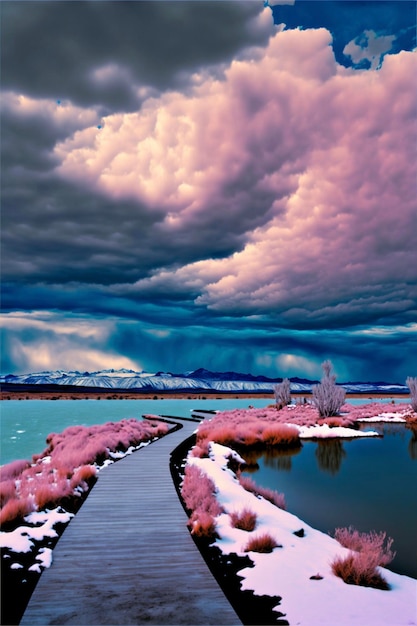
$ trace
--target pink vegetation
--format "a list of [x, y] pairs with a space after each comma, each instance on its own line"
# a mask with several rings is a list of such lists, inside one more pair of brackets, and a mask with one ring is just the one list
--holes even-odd
[[279, 411], [274, 407], [269, 407], [262, 409], [232, 410], [219, 413], [211, 419], [202, 423], [199, 427], [197, 433], [196, 449], [193, 455], [198, 456], [208, 455], [208, 442], [213, 441], [228, 446], [233, 445], [244, 446], [269, 445], [296, 446], [300, 445], [298, 429], [291, 427], [288, 423], [306, 422], [313, 424], [318, 420], [318, 411], [314, 407], [304, 406], [302, 418], [298, 406], [291, 409], [285, 407]]
[[88, 491], [96, 475], [96, 467], [92, 464], [101, 462], [110, 457], [111, 452], [125, 451], [131, 446], [136, 447], [142, 442], [148, 441], [165, 434], [169, 429], [168, 425], [162, 422], [129, 419], [90, 427], [78, 426], [66, 428], [61, 434], [50, 434], [47, 438], [48, 446], [42, 454], [33, 456], [32, 463], [25, 461], [15, 461], [3, 467], [1, 472], [0, 493], [1, 504], [0, 523], [4, 524], [19, 521], [31, 511], [54, 507], [70, 498], [77, 498], [84, 492]]
[[391, 549], [393, 541], [390, 537], [386, 541], [386, 533], [382, 532], [378, 533], [374, 531], [367, 533], [360, 533], [351, 527], [347, 528], [337, 528], [335, 532], [335, 538], [345, 547], [351, 550], [350, 554], [345, 557], [336, 557], [332, 563], [332, 569], [334, 574], [342, 578], [346, 583], [372, 587], [383, 589], [390, 589], [385, 579], [379, 571], [378, 566], [385, 566], [393, 560], [395, 553]]
[[235, 528], [249, 532], [253, 531], [255, 529], [257, 521], [257, 516], [255, 512], [248, 508], [244, 508], [241, 512], [232, 512], [230, 516], [232, 525]]
[[258, 486], [250, 477], [239, 475], [239, 481], [242, 487], [246, 490], [252, 493], [257, 496], [260, 496], [267, 500], [279, 508], [285, 510], [286, 508], [285, 498], [284, 494], [274, 491], [274, 490]]
[[333, 417], [320, 417], [318, 409], [311, 404], [289, 405], [279, 409], [274, 405], [263, 408], [241, 409], [220, 412], [211, 419], [204, 422], [198, 427], [196, 445], [193, 451], [194, 456], [202, 457], [208, 455], [208, 443], [212, 441], [228, 446], [273, 446], [294, 447], [300, 445], [298, 429], [293, 426], [305, 426], [309, 427], [326, 424], [330, 427], [355, 427], [355, 423], [359, 418], [376, 416], [382, 413], [397, 413], [411, 424], [417, 417], [408, 404], [401, 404], [396, 405], [377, 403], [371, 403], [366, 405], [354, 406], [345, 403], [341, 408], [341, 415]]
[[110, 457], [110, 451], [125, 451], [131, 446], [135, 447], [142, 443], [163, 435], [169, 430], [166, 423], [148, 420], [140, 421], [132, 418], [89, 427], [79, 426], [73, 426], [66, 429], [60, 434], [51, 433], [47, 438], [48, 448], [39, 456], [44, 457], [49, 455], [53, 459], [59, 458], [60, 464], [70, 467], [75, 467], [96, 462], [101, 462]]
[[184, 479], [181, 489], [181, 494], [186, 507], [191, 513], [189, 523], [192, 534], [201, 537], [214, 538], [216, 529], [215, 517], [224, 511], [217, 501], [215, 495], [215, 485], [207, 475], [194, 465], [187, 465], [185, 469]]
[[264, 533], [264, 534], [252, 537], [247, 543], [244, 549], [245, 553], [251, 551], [262, 553], [268, 553], [272, 552], [274, 548], [278, 547], [282, 547], [276, 541], [269, 533]]
[[348, 413], [350, 419], [353, 421], [363, 418], [367, 418], [377, 416], [384, 413], [396, 413], [405, 419], [410, 419], [416, 417], [409, 405], [404, 403], [399, 404], [381, 403], [375, 402], [358, 406], [354, 406], [349, 404], [344, 404], [341, 409], [341, 412]]

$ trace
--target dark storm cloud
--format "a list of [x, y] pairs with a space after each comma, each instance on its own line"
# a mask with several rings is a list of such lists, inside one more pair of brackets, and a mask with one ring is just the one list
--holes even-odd
[[69, 99], [74, 103], [84, 106], [100, 105], [107, 111], [136, 109], [143, 96], [136, 90], [142, 88], [162, 90], [183, 84], [189, 73], [212, 64], [229, 60], [245, 46], [264, 43], [266, 38], [265, 30], [254, 27], [252, 22], [262, 9], [261, 2], [193, 2], [171, 1], [47, 2], [6, 1], [2, 5], [2, 76], [3, 88], [40, 98]]
[[[2, 271], [4, 280], [15, 280], [65, 283], [75, 281], [103, 284], [133, 282], [145, 277], [157, 268], [193, 262], [209, 255], [214, 258], [232, 253], [243, 245], [247, 223], [241, 220], [238, 228], [232, 231], [227, 228], [236, 220], [232, 215], [225, 216], [224, 227], [219, 234], [218, 225], [209, 219], [206, 224], [188, 224], [173, 236], [172, 232], [160, 226], [165, 212], [158, 207], [149, 207], [135, 200], [117, 200], [79, 186], [74, 187], [48, 171], [48, 154], [38, 159], [33, 154], [35, 171], [22, 169], [23, 163], [3, 181], [2, 199], [3, 223]], [[26, 165], [30, 164], [32, 154], [26, 153]]]

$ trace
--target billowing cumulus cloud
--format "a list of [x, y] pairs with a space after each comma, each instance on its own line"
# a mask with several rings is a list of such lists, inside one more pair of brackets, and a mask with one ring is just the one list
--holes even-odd
[[[417, 309], [414, 234], [417, 230], [415, 194], [416, 166], [415, 52], [395, 50], [400, 33], [380, 33], [369, 24], [367, 46], [361, 46], [360, 32], [350, 33], [343, 46], [358, 66], [365, 57], [375, 61], [369, 70], [343, 66], [339, 59], [334, 34], [324, 27], [301, 29], [272, 25], [272, 10], [257, 2], [14, 3], [5, 2], [4, 16], [2, 129], [3, 307], [6, 313], [4, 360], [6, 371], [68, 366], [83, 349], [83, 369], [124, 366], [138, 369], [182, 371], [202, 366], [270, 374], [319, 376], [321, 359], [332, 358], [344, 379], [363, 378], [369, 371], [369, 354], [375, 356], [372, 378], [399, 378], [409, 375]], [[284, 5], [273, 6], [275, 15]]]
[[139, 114], [111, 116], [99, 136], [88, 128], [56, 147], [62, 176], [104, 189], [107, 194], [119, 199], [135, 197], [144, 205], [163, 207], [166, 215], [159, 231], [185, 238], [217, 230], [246, 235], [244, 248], [223, 259], [207, 259], [170, 272], [165, 270], [136, 284], [138, 291], [162, 284], [174, 292], [178, 283], [189, 290], [192, 285], [201, 291], [195, 302], [233, 315], [272, 312], [285, 325], [320, 327], [331, 325], [365, 323], [402, 315], [409, 322], [415, 313], [415, 297], [412, 238], [417, 226], [413, 185], [416, 173], [414, 150], [416, 135], [415, 102], [410, 76], [415, 72], [415, 56], [405, 52], [386, 59], [380, 72], [358, 73], [340, 68], [334, 59], [327, 30], [278, 32], [257, 62], [246, 60], [233, 63], [225, 73], [225, 80], [207, 81], [190, 95], [170, 94], [159, 101], [152, 100]]

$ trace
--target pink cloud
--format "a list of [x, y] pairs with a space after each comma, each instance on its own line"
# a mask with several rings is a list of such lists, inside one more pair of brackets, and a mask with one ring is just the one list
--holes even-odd
[[334, 59], [328, 30], [279, 31], [264, 49], [258, 48], [225, 68], [223, 79], [209, 77], [188, 93], [167, 93], [159, 99], [149, 99], [138, 113], [118, 114], [106, 118], [103, 130], [84, 129], [56, 147], [61, 176], [89, 184], [116, 198], [134, 197], [152, 208], [163, 208], [166, 216], [160, 228], [178, 238], [182, 232], [217, 232], [238, 225], [240, 232], [246, 232], [246, 245], [225, 259], [207, 259], [172, 271], [167, 270], [135, 285], [135, 290], [167, 283], [198, 287], [201, 293], [196, 303], [221, 311], [255, 313], [273, 309], [284, 318], [317, 320], [331, 312], [342, 317], [358, 307], [373, 312], [376, 317], [408, 309], [410, 303], [405, 285], [415, 277], [409, 251], [414, 250], [415, 216], [416, 132], [414, 76], [416, 55], [407, 52], [386, 56], [380, 70], [360, 71], [340, 67]]

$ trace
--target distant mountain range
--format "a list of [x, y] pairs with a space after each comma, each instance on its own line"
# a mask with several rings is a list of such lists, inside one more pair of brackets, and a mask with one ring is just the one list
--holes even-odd
[[[59, 386], [70, 388], [87, 388], [91, 390], [125, 390], [145, 392], [224, 393], [273, 393], [274, 385], [282, 381], [282, 378], [271, 378], [233, 372], [218, 373], [201, 368], [194, 371], [179, 374], [159, 372], [155, 373], [139, 372], [126, 369], [111, 369], [92, 372], [66, 371], [48, 371], [19, 375], [8, 374], [0, 377], [0, 384], [3, 390], [17, 389], [44, 388], [55, 389]], [[348, 382], [339, 384], [349, 393], [409, 393], [406, 385], [396, 383], [378, 382]], [[320, 381], [294, 377], [290, 379], [292, 391], [310, 393], [312, 387]]]

